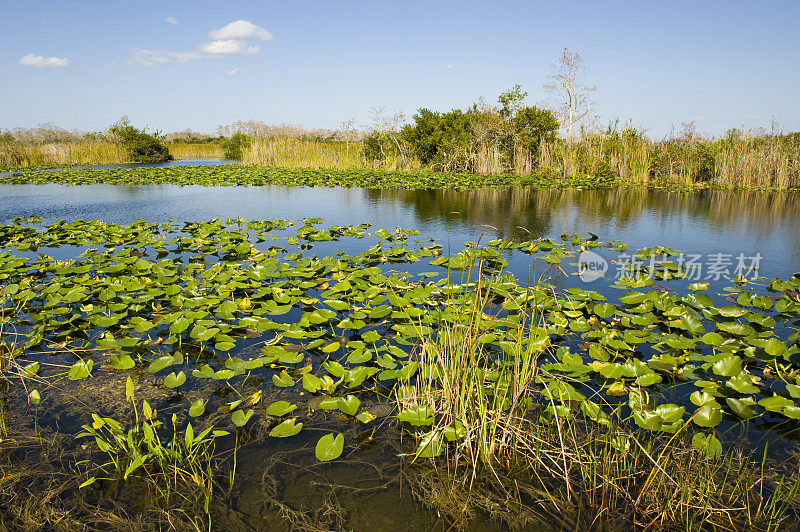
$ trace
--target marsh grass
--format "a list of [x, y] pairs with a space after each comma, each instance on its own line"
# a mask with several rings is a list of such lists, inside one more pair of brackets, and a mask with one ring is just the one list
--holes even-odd
[[216, 158], [223, 158], [224, 153], [219, 144], [215, 142], [174, 142], [166, 144], [170, 153], [174, 159]]
[[122, 163], [129, 162], [129, 157], [125, 150], [120, 144], [103, 141], [87, 141], [85, 142], [65, 142], [40, 145], [28, 145], [20, 143], [0, 143], [0, 167], [7, 168], [27, 167], [47, 165], [96, 165]]
[[[113, 483], [124, 482], [134, 478], [140, 479], [159, 504], [167, 507], [171, 505], [172, 494], [176, 494], [187, 503], [192, 504], [198, 492], [202, 497], [204, 511], [208, 516], [214, 485], [214, 451], [216, 438], [228, 435], [227, 431], [214, 430], [212, 426], [195, 435], [191, 422], [187, 424], [185, 431], [179, 435], [176, 414], [172, 416], [171, 440], [162, 440], [159, 430], [164, 424], [157, 419], [157, 414], [146, 401], [142, 402], [141, 415], [135, 404], [133, 383], [129, 376], [126, 382], [126, 396], [133, 406], [135, 421], [132, 427], [127, 429], [117, 420], [92, 413], [93, 423], [83, 426], [84, 432], [78, 434], [77, 439], [89, 438], [108, 459], [105, 463], [95, 466], [97, 472], [108, 476], [101, 479]], [[98, 478], [91, 476], [81, 487], [91, 486]]]
[[[272, 166], [288, 168], [334, 169], [341, 170], [368, 169], [379, 169], [392, 170], [404, 168], [403, 163], [400, 157], [389, 157], [383, 161], [371, 161], [365, 158], [362, 144], [354, 142], [313, 140], [287, 137], [277, 137], [265, 139], [253, 139], [249, 147], [244, 150], [243, 157], [243, 163], [261, 166]], [[417, 163], [405, 169], [415, 169], [421, 166]]]
[[[543, 322], [535, 310], [538, 293], [549, 289], [544, 284], [531, 287], [525, 300], [515, 301], [526, 310], [515, 317], [498, 312], [488, 304], [496, 294], [489, 289], [495, 279], [479, 277], [469, 288], [454, 296], [453, 305], [462, 305], [459, 319], [442, 322], [435, 334], [423, 335], [417, 350], [419, 368], [416, 382], [397, 391], [399, 410], [425, 406], [435, 421], [430, 428], [411, 430], [418, 442], [414, 467], [407, 471], [408, 479], [425, 502], [449, 516], [456, 527], [466, 528], [484, 513], [518, 528], [548, 524], [556, 528], [610, 530], [649, 529], [777, 530], [786, 520], [800, 515], [797, 456], [781, 464], [766, 456], [754, 456], [734, 445], [718, 450], [693, 444], [688, 420], [673, 435], [640, 430], [622, 406], [609, 404], [596, 395], [583, 401], [573, 400], [569, 378], [544, 371], [540, 362], [551, 355]], [[492, 331], [501, 326], [510, 328], [517, 338], [500, 350], [490, 349]]]
[[782, 190], [800, 187], [800, 143], [796, 134], [785, 135], [749, 133], [733, 130], [721, 138], [711, 138], [698, 135], [689, 123], [681, 132], [660, 140], [652, 140], [634, 128], [610, 128], [604, 131], [585, 132], [579, 140], [570, 143], [560, 140], [542, 144], [537, 168], [541, 169], [552, 168], [564, 176], [582, 175], [586, 174], [596, 176], [613, 175], [632, 183], [664, 183], [687, 186], [703, 184], [726, 188], [758, 188]]
[[14, 426], [10, 433], [12, 446], [0, 447], [0, 530], [18, 530], [35, 531], [42, 530], [65, 531], [114, 530], [149, 531], [154, 530], [201, 530], [206, 527], [203, 519], [197, 516], [193, 518], [183, 509], [136, 505], [131, 497], [120, 493], [92, 494], [79, 489], [80, 473], [76, 464], [87, 458], [87, 451], [73, 444], [72, 438], [37, 427]]

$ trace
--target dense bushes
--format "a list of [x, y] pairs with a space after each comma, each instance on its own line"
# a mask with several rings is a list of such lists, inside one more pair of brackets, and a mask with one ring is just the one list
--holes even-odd
[[244, 151], [250, 144], [250, 138], [242, 133], [236, 133], [228, 138], [223, 138], [220, 142], [224, 155], [224, 159], [237, 160], [242, 161]]
[[126, 151], [131, 162], [162, 162], [172, 160], [172, 157], [168, 149], [163, 142], [163, 138], [157, 131], [151, 135], [144, 130], [140, 130], [131, 125], [127, 117], [123, 117], [120, 121], [110, 127], [108, 131], [109, 137], [123, 146]]

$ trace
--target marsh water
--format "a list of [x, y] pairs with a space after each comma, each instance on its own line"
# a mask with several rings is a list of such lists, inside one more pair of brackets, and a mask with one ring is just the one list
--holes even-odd
[[[425, 235], [459, 248], [464, 242], [511, 236], [527, 239], [544, 236], [557, 240], [562, 235], [597, 233], [603, 241], [622, 240], [632, 249], [662, 245], [706, 257], [722, 253], [730, 262], [729, 272], [735, 271], [737, 255], [760, 256], [759, 265], [762, 274], [770, 278], [791, 276], [800, 266], [800, 196], [718, 191], [686, 193], [643, 189], [541, 190], [522, 188], [464, 191], [434, 190], [386, 190], [353, 188], [261, 187], [215, 187], [158, 185], [122, 186], [101, 184], [78, 186], [50, 184], [42, 185], [0, 185], [0, 220], [38, 215], [47, 223], [65, 219], [100, 219], [117, 223], [129, 223], [139, 219], [154, 222], [240, 218], [247, 220], [321, 218], [325, 224], [349, 225], [367, 222], [378, 228], [413, 228]], [[511, 265], [514, 274], [527, 276], [528, 263]]]
[[[0, 185], [0, 219], [5, 223], [15, 217], [41, 216], [45, 224], [64, 219], [95, 219], [126, 224], [139, 219], [155, 222], [241, 218], [246, 220], [322, 218], [325, 226], [370, 223], [374, 229], [399, 227], [420, 230], [420, 238], [436, 238], [445, 249], [461, 250], [465, 243], [508, 237], [527, 239], [545, 236], [557, 241], [564, 235], [596, 233], [605, 242], [620, 240], [633, 249], [663, 245], [700, 256], [700, 262], [727, 260], [716, 276], [733, 278], [739, 257], [758, 258], [759, 276], [788, 278], [800, 269], [800, 196], [753, 193], [702, 192], [686, 193], [639, 189], [563, 190], [514, 189], [465, 191], [388, 190], [267, 186], [261, 187], [214, 187], [155, 185], [138, 186], [92, 185], [82, 186], [48, 185]], [[285, 526], [280, 508], [276, 509], [273, 499], [280, 499], [288, 507], [336, 528], [396, 530], [446, 528], [440, 517], [413, 498], [398, 472], [397, 445], [370, 443], [353, 427], [364, 452], [349, 461], [326, 464], [316, 462], [310, 450], [318, 434], [309, 430], [290, 443], [269, 441], [242, 449], [237, 468], [237, 489], [220, 519], [228, 529], [257, 529]], [[353, 241], [319, 243], [310, 253], [360, 252], [370, 244]], [[509, 257], [509, 269], [521, 282], [535, 274], [532, 264], [516, 255]], [[595, 281], [585, 287], [607, 294], [609, 281]], [[489, 521], [476, 524], [480, 529], [501, 527]], [[39, 252], [57, 255], [64, 251], [43, 249]], [[573, 276], [562, 283], [582, 283]], [[612, 263], [606, 279], [615, 274]]]

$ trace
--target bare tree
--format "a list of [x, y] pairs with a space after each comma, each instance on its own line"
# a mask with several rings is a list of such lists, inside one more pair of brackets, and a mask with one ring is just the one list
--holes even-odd
[[400, 141], [400, 129], [405, 120], [405, 115], [401, 112], [391, 114], [387, 113], [385, 106], [378, 107], [372, 107], [370, 111], [372, 122], [368, 129], [378, 140], [379, 147], [384, 161], [388, 161], [389, 157], [386, 151], [387, 145], [393, 145], [401, 159], [403, 168], [408, 168], [408, 159], [406, 151]]
[[591, 100], [592, 93], [596, 90], [596, 86], [589, 86], [582, 83], [581, 79], [587, 70], [580, 55], [565, 48], [558, 63], [552, 66], [552, 74], [547, 78], [551, 81], [543, 86], [556, 100], [556, 113], [561, 120], [562, 126], [566, 131], [567, 141], [572, 141], [573, 127], [580, 123], [594, 112], [595, 102]]

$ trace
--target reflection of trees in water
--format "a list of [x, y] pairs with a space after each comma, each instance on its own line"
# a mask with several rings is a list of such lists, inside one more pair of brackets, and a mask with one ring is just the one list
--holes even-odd
[[495, 226], [501, 235], [525, 236], [525, 232], [516, 228], [523, 227], [530, 231], [533, 237], [550, 234], [558, 229], [559, 221], [574, 217], [584, 224], [596, 227], [596, 233], [611, 224], [618, 229], [624, 229], [636, 224], [644, 216], [663, 220], [665, 225], [677, 218], [725, 231], [740, 226], [754, 238], [767, 236], [779, 229], [789, 229], [793, 242], [800, 249], [800, 224], [793, 221], [800, 219], [800, 196], [750, 192], [704, 191], [689, 193], [661, 191], [641, 188], [626, 188], [587, 190], [541, 190], [518, 187], [507, 189], [489, 189], [465, 191], [441, 190], [366, 190], [366, 199], [372, 203], [389, 199], [411, 206], [422, 223], [460, 223], [471, 227], [483, 224]]
[[482, 225], [489, 225], [498, 229], [498, 235], [505, 236], [511, 235], [522, 238], [538, 237], [548, 233], [551, 225], [550, 220], [555, 209], [540, 197], [538, 190], [517, 187], [510, 189], [488, 189], [464, 191], [442, 190], [384, 190], [372, 189], [366, 190], [366, 199], [372, 203], [389, 199], [401, 202], [412, 207], [420, 223], [446, 223], [451, 226], [458, 225], [469, 228]]

